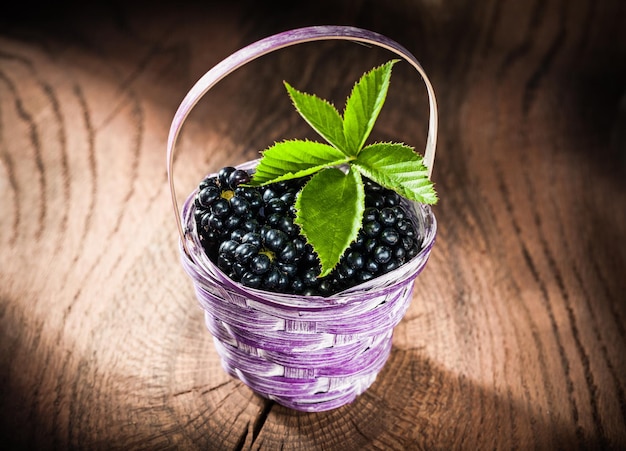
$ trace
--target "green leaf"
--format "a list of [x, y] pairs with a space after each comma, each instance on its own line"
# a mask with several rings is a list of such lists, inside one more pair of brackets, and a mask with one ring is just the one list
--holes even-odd
[[317, 254], [321, 262], [321, 277], [328, 275], [337, 264], [350, 243], [356, 239], [362, 220], [364, 208], [364, 187], [360, 174], [356, 171], [350, 169], [347, 174], [336, 168], [328, 168], [314, 175], [304, 187], [298, 196], [296, 202], [297, 213], [295, 221], [301, 228], [302, 232]]
[[347, 150], [353, 155], [357, 155], [365, 143], [383, 106], [388, 90], [392, 67], [398, 60], [391, 60], [383, 65], [373, 69], [365, 74], [361, 78], [355, 85], [347, 101], [343, 119], [343, 129]]
[[336, 148], [323, 143], [298, 140], [287, 140], [276, 144], [264, 151], [249, 186], [257, 186], [310, 175], [324, 168], [345, 163], [350, 159]]
[[384, 187], [391, 189], [410, 200], [428, 204], [436, 204], [437, 196], [432, 183], [428, 177], [428, 172], [421, 156], [414, 152], [412, 148], [403, 144], [395, 143], [378, 143], [367, 146], [361, 151], [353, 165], [361, 173]]
[[305, 120], [325, 139], [332, 145], [341, 150], [345, 149], [345, 140], [343, 130], [343, 120], [335, 107], [327, 101], [316, 96], [298, 91], [286, 82], [284, 82], [286, 88], [296, 109]]

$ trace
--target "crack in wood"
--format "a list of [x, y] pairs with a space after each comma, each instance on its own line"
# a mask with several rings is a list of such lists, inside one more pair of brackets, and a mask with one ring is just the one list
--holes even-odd
[[252, 426], [252, 439], [250, 445], [250, 449], [254, 445], [259, 435], [269, 416], [270, 412], [275, 404], [275, 401], [270, 400], [266, 400], [263, 408], [255, 420]]

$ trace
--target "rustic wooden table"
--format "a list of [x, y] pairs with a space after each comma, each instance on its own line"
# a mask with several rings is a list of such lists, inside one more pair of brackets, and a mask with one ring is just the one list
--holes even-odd
[[[144, 449], [525, 449], [626, 448], [626, 26], [626, 7], [623, 1], [464, 2], [460, 1], [334, 2], [321, 0], [278, 10], [264, 4], [183, 2], [155, 6], [145, 2], [84, 4], [69, 2], [38, 8], [27, 2], [0, 20], [0, 442], [11, 448]], [[189, 279], [179, 263], [177, 235], [165, 172], [165, 142], [171, 119], [184, 94], [204, 72], [232, 52], [274, 32], [319, 23], [356, 25], [378, 31], [402, 43], [418, 57], [433, 81], [440, 105], [440, 134], [434, 177], [441, 200], [435, 208], [440, 232], [428, 266], [419, 277], [410, 310], [395, 332], [393, 352], [374, 385], [352, 404], [326, 413], [298, 413], [259, 397], [222, 370]], [[260, 59], [225, 79], [197, 106], [184, 129], [175, 171], [180, 197], [189, 192], [206, 172], [255, 157], [258, 151], [281, 138], [307, 136], [307, 125], [294, 113], [280, 81], [342, 102], [352, 83], [363, 71], [390, 58], [388, 53], [347, 42], [304, 44]], [[424, 148], [427, 115], [425, 91], [407, 64], [396, 68], [391, 91], [376, 132], [378, 139], [400, 140]]]

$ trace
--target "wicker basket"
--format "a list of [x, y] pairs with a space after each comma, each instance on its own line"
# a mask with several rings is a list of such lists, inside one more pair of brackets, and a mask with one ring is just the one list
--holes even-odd
[[[217, 65], [198, 82], [183, 101], [175, 117], [168, 142], [168, 172], [177, 222], [181, 236], [180, 247], [183, 266], [193, 281], [198, 299], [205, 313], [206, 326], [212, 335], [225, 371], [242, 381], [258, 394], [291, 408], [304, 411], [321, 411], [336, 408], [351, 402], [371, 385], [388, 358], [391, 347], [393, 329], [402, 319], [412, 298], [412, 290], [416, 277], [425, 266], [436, 236], [436, 221], [430, 207], [406, 201], [406, 209], [414, 214], [412, 220], [423, 239], [421, 251], [411, 260], [393, 271], [329, 297], [287, 295], [248, 288], [229, 279], [205, 254], [195, 226], [193, 200], [196, 192], [191, 193], [179, 212], [172, 176], [173, 153], [177, 137], [184, 120], [197, 101], [216, 83], [233, 70], [253, 59], [272, 50], [303, 42], [325, 39], [350, 39], [384, 47], [400, 55], [417, 68], [427, 86], [431, 108], [425, 162], [432, 170], [437, 123], [434, 96], [430, 83], [413, 56], [395, 42], [374, 33], [350, 27], [309, 27], [276, 35], [246, 47]], [[238, 166], [243, 169], [254, 169], [256, 160]]]

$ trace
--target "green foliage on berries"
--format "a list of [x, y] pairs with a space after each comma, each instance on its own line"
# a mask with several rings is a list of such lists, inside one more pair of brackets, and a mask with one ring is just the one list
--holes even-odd
[[326, 168], [313, 176], [301, 190], [296, 200], [296, 209], [298, 213], [294, 222], [300, 226], [302, 233], [312, 245], [322, 263], [321, 277], [327, 276], [339, 261], [341, 256], [356, 237], [361, 226], [364, 208], [364, 186], [359, 173], [351, 168], [348, 168], [347, 174], [336, 168]]
[[436, 194], [428, 177], [428, 170], [423, 163], [423, 158], [416, 153], [411, 147], [397, 143], [377, 143], [368, 146], [362, 150], [353, 165], [359, 172], [381, 185], [396, 192], [407, 199], [426, 204], [435, 204], [437, 200]]
[[390, 81], [392, 66], [399, 60], [392, 60], [384, 65], [365, 74], [355, 85], [347, 101], [344, 113], [343, 127], [347, 150], [352, 155], [358, 155], [373, 128], [375, 122], [383, 106], [387, 93]]
[[437, 197], [422, 158], [411, 147], [398, 143], [377, 143], [365, 145], [383, 106], [389, 87], [392, 67], [399, 60], [392, 60], [363, 74], [353, 88], [347, 100], [343, 115], [330, 103], [314, 95], [301, 92], [285, 82], [285, 86], [297, 111], [328, 143], [297, 140], [290, 140], [277, 143], [264, 151], [250, 184], [256, 186], [307, 176], [312, 176], [299, 194], [296, 205], [296, 222], [301, 226], [302, 232], [320, 258], [322, 268], [321, 277], [330, 273], [352, 241], [356, 238], [362, 221], [364, 206], [363, 182], [361, 177], [365, 176], [409, 199], [420, 203], [433, 204], [437, 202]]
[[344, 123], [342, 118], [336, 108], [327, 101], [313, 95], [300, 92], [286, 82], [284, 82], [286, 88], [297, 110], [309, 125], [315, 130], [331, 145], [343, 152], [346, 147], [346, 140], [344, 134]]
[[325, 168], [337, 166], [348, 162], [349, 158], [336, 148], [319, 142], [298, 140], [281, 141], [263, 152], [263, 157], [260, 161], [252, 180], [252, 184], [259, 185], [278, 182], [291, 179], [298, 178], [313, 174]]

